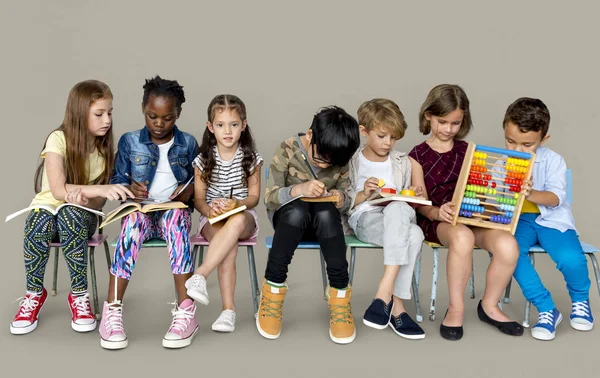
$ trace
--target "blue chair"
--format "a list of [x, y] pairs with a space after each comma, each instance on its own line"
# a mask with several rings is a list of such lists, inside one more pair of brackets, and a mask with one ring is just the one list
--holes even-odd
[[[592, 263], [594, 271], [599, 295], [600, 293], [600, 268], [597, 259], [595, 255], [599, 250], [591, 244], [581, 242], [582, 248], [584, 252], [589, 258]], [[535, 265], [535, 254], [547, 253], [540, 245], [533, 245], [529, 251], [529, 257], [533, 265]], [[569, 168], [567, 171], [567, 196], [569, 203], [572, 203], [572, 173]], [[524, 327], [529, 327], [529, 323], [531, 303], [529, 301], [526, 303], [523, 324]], [[509, 303], [510, 299], [510, 294], [512, 279], [506, 289], [504, 301], [505, 303]]]

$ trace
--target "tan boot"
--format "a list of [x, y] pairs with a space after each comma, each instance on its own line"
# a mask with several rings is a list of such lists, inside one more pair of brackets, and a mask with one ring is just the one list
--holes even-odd
[[350, 343], [354, 340], [356, 333], [353, 316], [351, 312], [351, 286], [346, 289], [342, 290], [341, 289], [329, 288], [328, 295], [328, 301], [330, 312], [330, 329], [329, 331], [330, 337], [335, 343], [342, 344], [346, 344]]
[[257, 331], [264, 337], [268, 339], [276, 339], [280, 336], [282, 325], [282, 312], [285, 295], [288, 289], [287, 285], [280, 287], [274, 286], [269, 284], [264, 280], [261, 293], [260, 304], [256, 320]]

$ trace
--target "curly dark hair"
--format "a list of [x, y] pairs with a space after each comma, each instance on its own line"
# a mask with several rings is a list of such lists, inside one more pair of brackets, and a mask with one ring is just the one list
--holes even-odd
[[151, 79], [146, 79], [143, 88], [144, 90], [142, 106], [144, 109], [148, 102], [150, 97], [154, 96], [170, 98], [174, 98], [177, 111], [177, 116], [180, 116], [182, 109], [182, 105], [185, 101], [185, 98], [183, 88], [177, 81], [163, 79], [158, 75]]

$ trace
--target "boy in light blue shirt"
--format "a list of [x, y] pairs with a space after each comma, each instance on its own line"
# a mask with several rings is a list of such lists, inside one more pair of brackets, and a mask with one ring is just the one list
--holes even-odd
[[529, 247], [539, 243], [556, 264], [564, 277], [572, 303], [570, 322], [572, 328], [582, 331], [590, 331], [593, 327], [593, 318], [589, 302], [590, 281], [586, 259], [579, 240], [567, 195], [567, 169], [564, 159], [557, 153], [541, 145], [549, 138], [548, 132], [550, 121], [549, 110], [541, 100], [530, 98], [519, 98], [508, 107], [503, 121], [506, 149], [536, 154], [531, 181], [525, 181], [522, 186], [522, 193], [525, 199], [515, 235], [520, 249], [520, 255], [514, 275], [521, 288], [526, 299], [532, 302], [539, 312], [537, 324], [532, 328], [532, 336], [539, 340], [551, 340], [555, 338], [556, 328], [562, 320], [562, 315], [556, 307], [549, 292], [544, 286], [528, 256]]

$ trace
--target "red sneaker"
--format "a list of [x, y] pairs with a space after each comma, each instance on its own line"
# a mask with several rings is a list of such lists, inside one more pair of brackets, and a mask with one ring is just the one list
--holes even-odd
[[20, 303], [20, 308], [10, 325], [10, 330], [11, 334], [21, 335], [22, 334], [27, 334], [35, 330], [37, 326], [39, 313], [47, 298], [47, 290], [44, 288], [41, 294], [27, 293]]
[[68, 301], [72, 316], [72, 321], [71, 323], [72, 329], [78, 332], [86, 332], [93, 331], [96, 327], [96, 319], [91, 308], [88, 292], [82, 295], [74, 295], [70, 292], [68, 296]]

